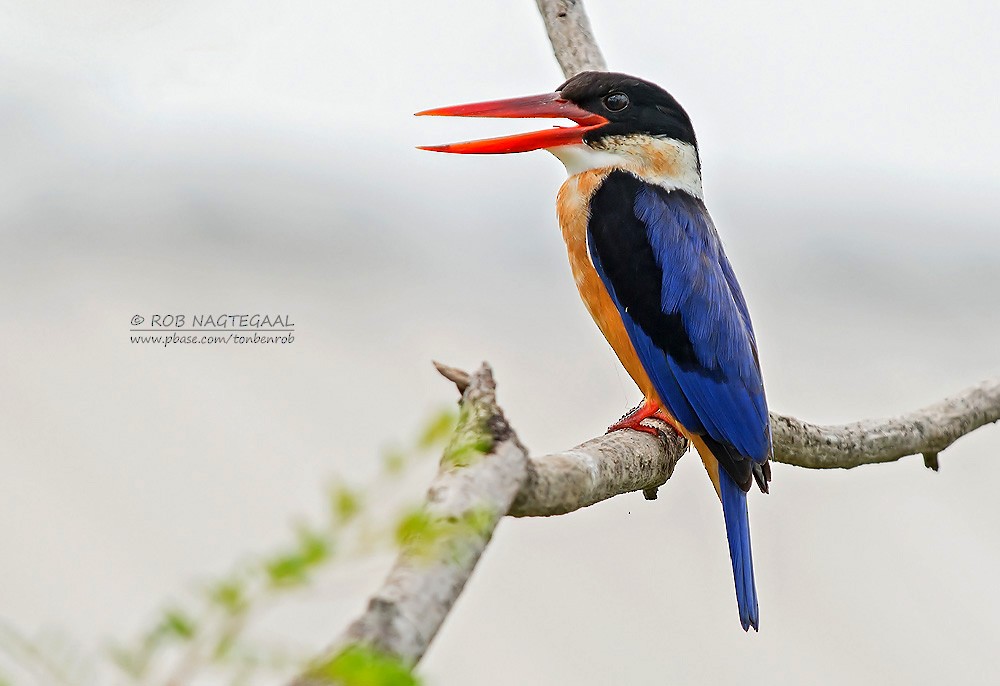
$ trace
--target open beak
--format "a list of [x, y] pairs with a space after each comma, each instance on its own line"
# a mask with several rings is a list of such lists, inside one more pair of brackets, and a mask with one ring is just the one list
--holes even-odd
[[574, 120], [579, 125], [574, 127], [556, 127], [545, 130], [496, 138], [433, 146], [419, 146], [420, 149], [440, 152], [492, 154], [523, 152], [560, 146], [582, 143], [584, 134], [608, 123], [607, 119], [579, 107], [573, 103], [562, 98], [559, 92], [540, 95], [446, 107], [418, 112], [415, 116], [442, 116], [520, 118], [560, 118]]

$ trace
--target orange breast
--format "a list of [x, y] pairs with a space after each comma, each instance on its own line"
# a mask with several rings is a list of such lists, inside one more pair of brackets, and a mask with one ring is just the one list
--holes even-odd
[[571, 270], [581, 297], [592, 317], [613, 349], [626, 370], [647, 398], [659, 402], [655, 389], [640, 362], [626, 331], [620, 315], [591, 261], [587, 245], [587, 224], [589, 217], [589, 204], [591, 197], [609, 173], [611, 169], [593, 169], [571, 176], [560, 188], [557, 198], [557, 212], [564, 240], [567, 246]]
[[[647, 399], [655, 401], [672, 420], [672, 414], [663, 404], [642, 365], [627, 333], [620, 315], [590, 258], [587, 243], [587, 228], [590, 200], [611, 169], [593, 169], [571, 176], [560, 188], [557, 198], [557, 213], [568, 252], [572, 272], [579, 292], [589, 312], [627, 371]], [[719, 490], [719, 468], [717, 460], [702, 439], [681, 427], [686, 437], [693, 442], [699, 453], [718, 494]]]

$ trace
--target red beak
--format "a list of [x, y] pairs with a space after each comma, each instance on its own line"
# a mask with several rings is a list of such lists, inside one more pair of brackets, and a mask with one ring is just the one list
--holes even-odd
[[419, 146], [420, 149], [440, 152], [492, 154], [522, 152], [559, 146], [582, 143], [584, 134], [608, 123], [607, 119], [579, 107], [556, 93], [446, 107], [418, 112], [415, 116], [448, 116], [514, 118], [563, 118], [575, 121], [580, 126], [572, 127], [556, 127], [551, 129], [497, 138], [434, 146]]

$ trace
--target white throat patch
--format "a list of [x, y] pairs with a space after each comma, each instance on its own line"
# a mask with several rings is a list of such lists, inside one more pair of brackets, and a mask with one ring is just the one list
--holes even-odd
[[669, 138], [660, 138], [647, 135], [630, 135], [626, 136], [610, 136], [603, 138], [593, 147], [585, 143], [548, 148], [564, 165], [570, 176], [593, 169], [621, 169], [632, 173], [646, 181], [671, 190], [682, 190], [697, 198], [703, 198], [702, 182], [698, 162], [697, 151], [693, 145]]

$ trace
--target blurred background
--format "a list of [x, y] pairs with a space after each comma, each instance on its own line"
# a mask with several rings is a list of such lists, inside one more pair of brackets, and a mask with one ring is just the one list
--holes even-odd
[[[413, 119], [411, 113], [427, 107], [549, 91], [562, 81], [533, 2], [237, 2], [233, 0], [0, 0], [0, 302], [8, 323], [0, 357], [0, 617], [26, 634], [57, 626], [90, 651], [135, 632], [189, 584], [287, 536], [289, 523], [322, 510], [324, 485], [335, 475], [361, 483], [377, 475], [379, 450], [413, 436], [431, 411], [456, 399], [429, 360], [472, 368], [485, 358], [495, 366], [501, 403], [522, 439], [536, 454], [568, 447], [600, 433], [639, 397], [577, 298], [554, 217], [554, 196], [565, 171], [546, 153], [480, 158], [429, 154], [413, 147], [530, 129], [532, 122]], [[892, 415], [930, 403], [999, 372], [1000, 99], [996, 98], [1000, 7], [991, 2], [672, 2], [588, 0], [595, 32], [611, 67], [650, 79], [670, 90], [690, 112], [699, 136], [708, 202], [751, 305], [771, 409], [823, 424]], [[550, 520], [505, 521], [419, 671], [432, 686], [619, 683], [918, 684], [991, 682], [1000, 624], [999, 431], [988, 426], [945, 451], [937, 475], [916, 458], [849, 471], [817, 472], [775, 465], [772, 495], [751, 498], [762, 632], [748, 636], [739, 628], [720, 507], [697, 459], [687, 456], [654, 503], [634, 494]], [[149, 346], [129, 343], [129, 320], [137, 313], [288, 313], [298, 331], [287, 346]], [[276, 626], [288, 641], [316, 650], [334, 637], [380, 581], [393, 556], [383, 554], [356, 566]], [[427, 462], [401, 499], [418, 499], [435, 467]]]

